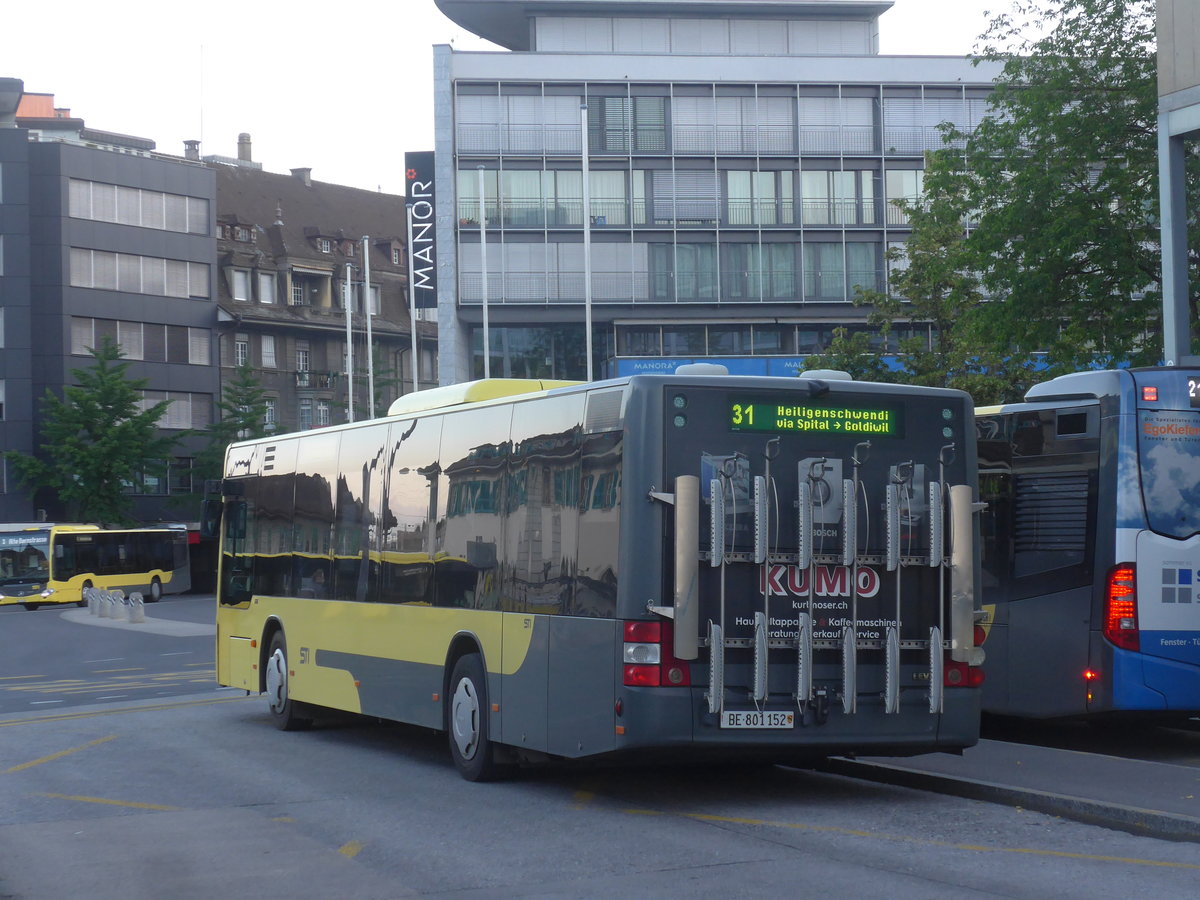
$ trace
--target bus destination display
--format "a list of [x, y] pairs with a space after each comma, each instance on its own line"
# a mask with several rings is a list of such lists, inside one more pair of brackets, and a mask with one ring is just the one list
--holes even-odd
[[859, 436], [898, 437], [903, 435], [901, 409], [893, 406], [853, 406], [834, 403], [792, 402], [767, 401], [753, 398], [730, 397], [727, 412], [730, 430], [778, 433], [817, 433]]

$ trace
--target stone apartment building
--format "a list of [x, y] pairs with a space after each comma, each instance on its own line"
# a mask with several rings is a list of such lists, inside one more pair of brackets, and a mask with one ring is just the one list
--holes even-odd
[[[269, 424], [281, 431], [303, 430], [347, 422], [350, 386], [346, 378], [347, 325], [346, 301], [349, 297], [353, 357], [355, 421], [369, 416], [366, 310], [371, 310], [376, 415], [384, 414], [393, 399], [412, 390], [412, 329], [409, 316], [404, 197], [316, 181], [309, 169], [294, 169], [289, 176], [267, 172], [252, 160], [250, 136], [242, 134], [237, 158], [204, 157], [217, 182], [216, 228], [220, 363], [223, 380], [228, 381], [236, 367], [247, 362], [266, 393]], [[436, 325], [421, 321], [418, 312], [418, 376], [421, 388], [436, 385]], [[198, 159], [198, 148], [191, 144], [186, 151]]]

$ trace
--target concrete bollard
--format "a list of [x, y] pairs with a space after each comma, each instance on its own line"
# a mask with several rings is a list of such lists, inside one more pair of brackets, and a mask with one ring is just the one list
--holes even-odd
[[110, 603], [108, 591], [96, 591], [97, 615], [101, 618], [108, 618], [110, 610]]
[[96, 598], [96, 590], [93, 586], [83, 589], [89, 612], [92, 616], [98, 616], [98, 606]]
[[146, 620], [144, 608], [144, 602], [142, 594], [138, 592], [132, 592], [127, 600], [128, 606], [128, 621], [131, 623], [144, 623]]

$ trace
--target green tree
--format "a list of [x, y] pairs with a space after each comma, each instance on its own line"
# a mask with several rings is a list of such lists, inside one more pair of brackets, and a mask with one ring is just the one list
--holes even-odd
[[988, 299], [963, 324], [964, 338], [985, 355], [1031, 359], [1035, 351], [1046, 351], [1044, 377], [1097, 364], [1153, 364], [1159, 360], [1161, 301], [1157, 201], [1155, 8], [1153, 0], [1017, 0], [1009, 13], [996, 16], [981, 39], [987, 44], [981, 56], [1005, 64], [991, 99], [991, 112], [972, 133], [949, 135], [966, 143], [962, 154], [966, 207], [974, 212], [975, 225], [965, 245], [967, 267], [979, 273]]
[[11, 462], [17, 479], [26, 487], [55, 494], [67, 518], [109, 524], [132, 524], [132, 498], [125, 490], [140, 472], [164, 467], [176, 440], [159, 433], [157, 425], [167, 410], [168, 400], [143, 409], [141, 393], [147, 381], [127, 377], [128, 363], [121, 361], [122, 351], [108, 339], [101, 348], [89, 348], [95, 363], [89, 368], [72, 371], [78, 386], [66, 386], [62, 400], [48, 389], [43, 398], [40, 454], [33, 456], [12, 450], [3, 454]]
[[266, 436], [271, 432], [265, 421], [267, 407], [265, 391], [254, 376], [254, 370], [246, 363], [236, 369], [232, 377], [222, 387], [222, 398], [218, 405], [218, 419], [208, 429], [209, 442], [197, 455], [193, 469], [194, 479], [198, 481], [221, 478], [223, 471], [225, 453], [229, 444], [235, 441]]

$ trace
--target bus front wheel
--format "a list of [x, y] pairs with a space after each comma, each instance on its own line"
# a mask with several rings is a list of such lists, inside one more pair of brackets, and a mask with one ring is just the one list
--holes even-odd
[[151, 581], [149, 593], [149, 602], [156, 603], [160, 601], [163, 594], [163, 590], [161, 582], [159, 578], [156, 575]]
[[450, 751], [457, 769], [464, 778], [470, 781], [489, 781], [508, 775], [508, 767], [498, 764], [494, 757], [494, 748], [490, 736], [490, 730], [486, 675], [480, 654], [472, 653], [459, 658], [452, 671], [448, 701], [447, 719]]
[[87, 607], [88, 604], [86, 591], [93, 588], [93, 584], [89, 579], [83, 583], [81, 590], [81, 600], [76, 603], [79, 608]]
[[22, 603], [24, 609], [28, 611], [36, 611], [40, 607], [41, 603]]
[[302, 730], [312, 725], [312, 719], [303, 714], [303, 705], [291, 699], [289, 695], [289, 674], [286, 650], [286, 642], [282, 631], [277, 631], [272, 637], [269, 647], [265, 675], [266, 690], [273, 719], [278, 728], [285, 731]]

